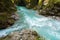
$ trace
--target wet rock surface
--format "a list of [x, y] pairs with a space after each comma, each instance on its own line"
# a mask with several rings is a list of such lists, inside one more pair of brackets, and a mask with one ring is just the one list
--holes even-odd
[[52, 17], [54, 19], [60, 20], [60, 4], [56, 3], [58, 4], [54, 4], [54, 7], [50, 8], [47, 7], [46, 9], [41, 9], [37, 11], [40, 13], [38, 14], [43, 15], [47, 17]]
[[3, 29], [8, 28], [6, 27], [12, 26], [15, 22], [15, 21], [19, 19], [17, 14], [13, 13], [15, 14], [10, 14], [6, 12], [2, 12], [4, 13], [0, 13], [0, 30]]
[[[16, 17], [17, 17], [15, 13], [17, 10], [15, 1], [16, 2], [18, 1], [16, 0], [7, 0], [9, 1], [5, 0], [0, 0], [0, 30], [3, 29], [4, 29], [13, 25], [15, 22]], [[13, 14], [16, 16], [12, 17], [10, 16], [13, 16]]]
[[16, 32], [12, 32], [11, 34], [4, 38], [1, 38], [0, 40], [46, 40], [42, 37], [38, 36], [37, 32], [36, 31], [28, 30], [22, 30], [21, 32], [17, 31]]

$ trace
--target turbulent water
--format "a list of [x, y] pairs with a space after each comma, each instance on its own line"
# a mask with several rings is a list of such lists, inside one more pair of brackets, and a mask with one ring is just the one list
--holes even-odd
[[24, 7], [17, 7], [17, 10], [19, 11], [17, 11], [20, 16], [20, 19], [14, 24], [16, 25], [14, 25], [10, 28], [3, 30], [0, 31], [0, 37], [2, 37], [4, 35], [5, 36], [12, 32], [12, 31], [19, 30], [21, 31], [21, 29], [29, 28], [30, 29], [37, 31], [38, 34], [45, 37], [46, 39], [47, 40], [60, 40], [60, 21], [55, 20], [50, 18], [45, 17], [37, 14], [37, 11], [35, 11], [31, 9], [27, 9]]

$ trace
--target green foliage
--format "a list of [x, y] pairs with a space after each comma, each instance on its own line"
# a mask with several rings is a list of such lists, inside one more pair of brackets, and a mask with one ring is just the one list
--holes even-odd
[[16, 6], [15, 2], [17, 1], [13, 0], [0, 0], [0, 29], [3, 29], [10, 26], [15, 22], [14, 18], [11, 17], [13, 13], [15, 16], [15, 13], [17, 9], [16, 10]]
[[40, 9], [39, 13], [45, 16], [59, 16], [60, 18], [60, 0], [49, 0], [47, 3], [47, 5], [43, 5], [41, 11]]
[[60, 0], [54, 0], [55, 5], [56, 3], [60, 3]]
[[23, 1], [26, 5], [27, 8], [33, 8], [38, 4], [38, 0], [23, 0]]
[[15, 3], [12, 2], [15, 0], [11, 1], [13, 0], [0, 0], [0, 12], [11, 12], [16, 11], [16, 7]]

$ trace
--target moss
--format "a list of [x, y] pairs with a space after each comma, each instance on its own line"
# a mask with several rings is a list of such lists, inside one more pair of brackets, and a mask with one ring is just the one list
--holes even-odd
[[[50, 1], [47, 0], [47, 5], [44, 5], [45, 3], [42, 5], [44, 6], [40, 6], [43, 8], [38, 10], [39, 12], [39, 14], [41, 14], [45, 16], [56, 16], [60, 17], [60, 11], [59, 13], [60, 9], [60, 0], [48, 0]], [[42, 2], [46, 1], [45, 0]]]
[[16, 6], [16, 2], [15, 4], [16, 0], [0, 0], [0, 29], [2, 29], [6, 28], [14, 23], [15, 19], [14, 21], [14, 18], [10, 17], [14, 14], [15, 15], [16, 10], [17, 12]]
[[14, 3], [10, 0], [6, 1], [8, 0], [0, 0], [0, 12], [7, 12], [5, 11], [11, 12], [12, 10], [12, 12], [16, 10], [16, 7]]

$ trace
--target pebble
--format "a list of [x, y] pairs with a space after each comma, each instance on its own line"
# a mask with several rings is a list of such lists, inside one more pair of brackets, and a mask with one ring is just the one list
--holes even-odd
[[[22, 30], [20, 33], [19, 31], [13, 32], [6, 37], [1, 39], [2, 40], [37, 40], [38, 36], [39, 37], [37, 33], [35, 32], [37, 31], [29, 30]], [[40, 39], [43, 40], [45, 39]]]

